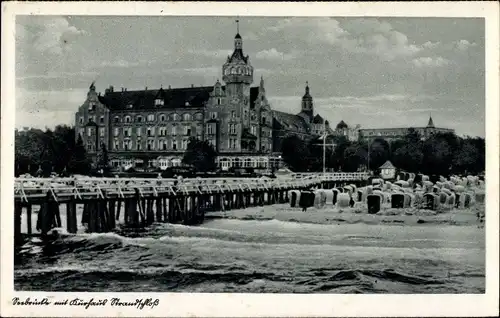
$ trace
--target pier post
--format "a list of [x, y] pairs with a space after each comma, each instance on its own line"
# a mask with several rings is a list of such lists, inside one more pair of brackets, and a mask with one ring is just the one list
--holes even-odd
[[146, 201], [146, 219], [147, 217], [146, 223], [147, 225], [151, 225], [155, 220], [155, 215], [153, 209], [154, 199], [152, 198], [147, 198]]
[[163, 212], [162, 201], [163, 201], [161, 197], [159, 197], [155, 200], [156, 216], [156, 221], [158, 222], [162, 222]]
[[108, 205], [109, 203], [108, 209], [109, 213], [108, 218], [108, 225], [110, 229], [115, 229], [116, 227], [116, 221], [115, 212], [117, 200], [113, 199], [110, 199]]
[[29, 204], [27, 206], [27, 232], [30, 236], [32, 233], [32, 206], [33, 205]]
[[72, 200], [66, 204], [67, 227], [67, 229], [68, 233], [72, 233], [73, 234], [77, 233], [77, 224], [76, 205], [76, 201]]
[[20, 202], [15, 202], [14, 221], [14, 239], [15, 243], [21, 242], [21, 237], [22, 211], [23, 211], [22, 206]]

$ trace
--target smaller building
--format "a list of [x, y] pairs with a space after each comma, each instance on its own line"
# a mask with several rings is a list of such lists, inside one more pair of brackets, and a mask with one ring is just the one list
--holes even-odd
[[380, 170], [380, 174], [381, 178], [385, 180], [394, 179], [396, 175], [396, 169], [394, 165], [388, 160], [379, 168]]
[[349, 125], [342, 120], [337, 124], [337, 125], [334, 132], [333, 133], [338, 136], [345, 136], [350, 142], [358, 141], [359, 137], [359, 131], [361, 126], [358, 124], [353, 127], [349, 127]]
[[413, 127], [391, 128], [360, 129], [359, 128], [359, 132], [360, 138], [366, 141], [371, 141], [378, 138], [384, 139], [389, 141], [403, 138], [412, 129], [420, 134], [422, 140], [428, 139], [430, 137], [435, 134], [442, 133], [456, 133], [453, 129], [435, 127], [432, 117], [430, 117], [427, 126], [423, 127]]

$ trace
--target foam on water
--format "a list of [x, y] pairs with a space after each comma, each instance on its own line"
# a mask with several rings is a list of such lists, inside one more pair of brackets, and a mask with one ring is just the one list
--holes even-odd
[[[69, 235], [64, 229], [56, 229], [60, 236], [51, 240], [30, 239], [16, 251], [15, 287], [22, 290], [127, 291], [265, 292], [336, 293], [484, 293], [484, 230], [471, 220], [475, 219], [474, 211], [455, 211], [426, 217], [427, 224], [417, 224], [414, 215], [397, 214], [408, 224], [398, 225], [382, 222], [394, 216], [368, 215], [347, 209], [341, 213], [328, 209], [312, 209], [305, 213], [281, 204], [273, 207], [247, 209], [216, 214], [200, 226], [190, 226], [166, 224], [155, 224], [145, 231], [121, 230], [115, 233]], [[341, 217], [350, 222], [331, 221]]]

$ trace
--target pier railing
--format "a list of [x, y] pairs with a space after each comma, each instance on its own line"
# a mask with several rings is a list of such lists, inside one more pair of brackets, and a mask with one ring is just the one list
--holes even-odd
[[238, 191], [246, 192], [276, 189], [287, 189], [299, 187], [306, 187], [327, 182], [363, 181], [369, 176], [364, 173], [297, 173], [273, 178], [192, 178], [179, 180], [175, 179], [129, 178], [94, 178], [90, 177], [66, 178], [16, 178], [14, 192], [15, 200], [26, 203], [31, 199], [44, 198], [49, 194], [57, 201], [63, 200], [102, 198], [106, 197], [125, 198], [138, 192], [142, 196], [156, 196], [160, 193], [166, 193], [174, 195], [180, 194], [185, 195], [200, 193], [220, 193]]

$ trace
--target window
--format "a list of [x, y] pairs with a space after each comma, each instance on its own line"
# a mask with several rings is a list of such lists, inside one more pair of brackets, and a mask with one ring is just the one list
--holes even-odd
[[162, 99], [156, 99], [155, 102], [155, 106], [163, 106], [164, 104], [164, 100]]
[[216, 119], [217, 117], [217, 112], [210, 112], [210, 118], [212, 119]]
[[131, 121], [131, 117], [130, 116], [126, 116], [125, 119], [125, 123], [130, 123]]
[[142, 116], [137, 116], [136, 121], [138, 122], [142, 122], [142, 118], [143, 120]]
[[126, 137], [130, 137], [132, 135], [132, 131], [131, 128], [128, 128], [124, 129], [124, 136]]
[[149, 114], [147, 117], [148, 122], [151, 122], [155, 120], [155, 115], [153, 114]]
[[84, 119], [82, 115], [80, 118], [79, 116], [79, 123], [82, 124], [84, 123]]
[[173, 150], [177, 150], [177, 141], [176, 140], [172, 140], [172, 148]]
[[215, 148], [215, 140], [213, 139], [209, 139], [208, 142], [211, 146]]
[[197, 135], [201, 135], [203, 131], [203, 126], [200, 124], [199, 123], [196, 127], [196, 133]]
[[160, 121], [163, 122], [165, 121], [165, 116], [166, 115], [162, 114], [160, 116]]
[[89, 120], [90, 122], [94, 122], [95, 124], [96, 120], [96, 116], [94, 115], [92, 116], [90, 116]]
[[267, 131], [269, 132], [269, 135], [267, 136], [272, 137], [272, 130]]
[[136, 134], [137, 136], [141, 136], [142, 134], [142, 127], [137, 127], [136, 130]]
[[183, 120], [186, 121], [190, 121], [191, 119], [191, 115], [187, 113], [183, 115]]
[[251, 119], [252, 121], [256, 120], [256, 115], [253, 113], [251, 113]]
[[182, 142], [182, 149], [185, 149], [183, 150], [187, 149], [188, 141], [187, 139], [183, 139]]
[[154, 148], [154, 141], [153, 139], [149, 139], [147, 142], [147, 150], [154, 150], [155, 146]]
[[231, 111], [231, 118], [234, 119], [236, 118], [236, 112], [235, 111]]
[[266, 122], [266, 118], [264, 115], [262, 118], [262, 124], [264, 124], [265, 126]]
[[229, 139], [229, 148], [231, 149], [235, 149], [236, 147], [236, 139]]
[[175, 121], [179, 121], [179, 115], [176, 113], [175, 113], [170, 116], [172, 116], [172, 120]]
[[103, 122], [104, 124], [104, 116], [100, 116], [99, 122], [102, 124]]
[[176, 126], [172, 126], [171, 132], [172, 130], [172, 134], [174, 137], [177, 133], [177, 127]]
[[126, 150], [131, 150], [132, 146], [132, 144], [131, 140], [124, 140], [123, 143], [123, 149]]
[[191, 134], [191, 127], [189, 126], [185, 126], [184, 129], [184, 133], [186, 136], [190, 136]]
[[246, 109], [244, 112], [244, 118], [245, 120], [248, 119], [248, 112]]
[[90, 102], [89, 105], [89, 111], [95, 111], [96, 109], [96, 103], [94, 102]]
[[120, 121], [120, 117], [116, 116], [114, 118], [114, 123], [119, 123]]
[[87, 136], [91, 137], [93, 133], [93, 128], [89, 127], [87, 129]]
[[221, 98], [217, 98], [217, 105], [221, 105]]
[[155, 131], [154, 127], [148, 127], [147, 132], [147, 136], [153, 136], [155, 135]]
[[88, 143], [87, 145], [87, 149], [88, 151], [92, 151], [93, 147], [91, 143]]
[[167, 150], [167, 145], [165, 140], [158, 140], [158, 149], [161, 150]]
[[206, 128], [207, 128], [207, 134], [210, 135], [214, 134], [213, 130], [213, 126], [209, 124]]
[[142, 150], [142, 140], [139, 138], [136, 143], [136, 148], [138, 151]]
[[164, 136], [166, 135], [165, 130], [166, 130], [165, 127], [159, 127], [159, 136]]
[[257, 127], [254, 125], [252, 125], [251, 128], [251, 134], [256, 135], [257, 135]]
[[196, 113], [195, 116], [196, 120], [203, 120], [203, 114], [201, 113]]
[[104, 136], [105, 134], [105, 129], [106, 128], [103, 127], [99, 128], [99, 134], [100, 136]]
[[113, 148], [115, 150], [119, 150], [119, 141], [118, 139], [114, 139]]
[[114, 136], [119, 136], [120, 130], [120, 128], [114, 128]]
[[234, 124], [230, 124], [229, 126], [229, 130], [230, 134], [236, 134], [236, 125]]

